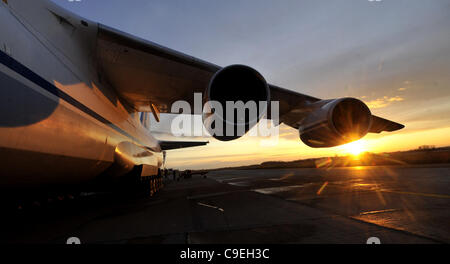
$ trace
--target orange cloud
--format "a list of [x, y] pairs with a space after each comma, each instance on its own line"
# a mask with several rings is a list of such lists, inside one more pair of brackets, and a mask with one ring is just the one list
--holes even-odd
[[404, 98], [403, 98], [399, 96], [394, 96], [396, 97], [392, 97], [387, 99], [389, 102], [393, 102], [404, 101]]
[[365, 103], [371, 108], [374, 109], [381, 108], [385, 107], [389, 105], [393, 102], [397, 102], [404, 101], [404, 98], [400, 97], [401, 96], [390, 97], [384, 96], [383, 98], [379, 98]]

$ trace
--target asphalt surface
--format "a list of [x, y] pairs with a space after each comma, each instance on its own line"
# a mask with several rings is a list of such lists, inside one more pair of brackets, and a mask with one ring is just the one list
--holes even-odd
[[2, 215], [0, 229], [0, 243], [56, 243], [64, 244], [69, 237], [78, 237], [82, 243], [231, 243], [347, 243], [364, 244], [369, 237], [378, 237], [382, 243], [450, 243], [450, 167], [444, 165], [439, 167], [365, 167], [322, 169], [223, 170], [208, 173], [206, 178], [199, 176], [178, 181], [167, 181], [164, 190], [152, 197], [134, 197], [105, 194], [95, 194], [75, 201], [63, 202], [50, 208], [16, 214]]

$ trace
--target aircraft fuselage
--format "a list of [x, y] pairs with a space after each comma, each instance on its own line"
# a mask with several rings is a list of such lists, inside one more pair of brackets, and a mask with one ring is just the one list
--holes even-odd
[[[62, 20], [43, 7], [42, 1], [12, 1], [8, 4], [0, 1], [0, 185], [2, 189], [31, 188], [53, 185], [67, 185], [80, 184], [94, 180], [106, 171], [110, 172], [110, 177], [119, 177], [132, 170], [134, 166], [143, 166], [142, 175], [155, 175], [162, 164], [161, 150], [157, 141], [142, 124], [137, 113], [123, 102], [105, 80], [98, 74], [95, 56], [87, 46], [96, 45], [80, 37], [86, 34], [96, 34], [96, 24], [77, 25], [70, 35], [67, 27], [74, 27], [70, 22]], [[83, 34], [76, 33], [83, 30]]]

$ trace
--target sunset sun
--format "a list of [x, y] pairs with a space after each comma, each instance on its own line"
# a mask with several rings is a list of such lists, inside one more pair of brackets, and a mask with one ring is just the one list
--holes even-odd
[[358, 140], [341, 146], [342, 152], [344, 154], [349, 154], [356, 158], [358, 158], [359, 155], [367, 150], [364, 140]]

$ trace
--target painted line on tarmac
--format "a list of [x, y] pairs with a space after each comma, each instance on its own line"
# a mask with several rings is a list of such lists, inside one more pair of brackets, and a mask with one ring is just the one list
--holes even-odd
[[210, 208], [220, 210], [218, 211], [224, 212], [224, 209], [219, 207], [203, 203], [199, 202], [197, 204], [201, 206], [207, 207]]
[[450, 199], [450, 195], [437, 194], [427, 193], [408, 192], [402, 191], [396, 191], [384, 189], [381, 189], [377, 191], [390, 193], [403, 194], [412, 195], [428, 197], [441, 198]]
[[385, 213], [390, 212], [399, 211], [399, 209], [384, 209], [386, 210], [381, 210], [369, 211], [360, 213], [360, 215], [367, 215], [374, 214]]

